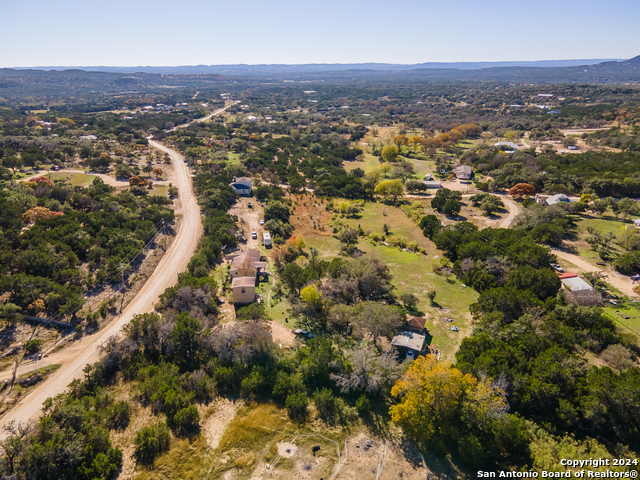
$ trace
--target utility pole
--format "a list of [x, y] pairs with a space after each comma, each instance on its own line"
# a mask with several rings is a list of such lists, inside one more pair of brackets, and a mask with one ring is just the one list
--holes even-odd
[[124, 281], [124, 274], [122, 262], [119, 262], [120, 271], [122, 294], [122, 299], [121, 304], [120, 313], [122, 313], [123, 306], [125, 294]]
[[165, 230], [165, 222], [163, 218], [162, 220], [162, 226], [163, 244], [163, 251], [166, 252], [166, 251], [167, 245], [166, 247], [167, 240]]

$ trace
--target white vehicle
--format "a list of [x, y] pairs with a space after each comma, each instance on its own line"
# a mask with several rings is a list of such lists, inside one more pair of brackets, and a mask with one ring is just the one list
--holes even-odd
[[414, 350], [410, 350], [407, 352], [406, 359], [409, 360], [413, 360], [415, 357], [415, 352]]
[[429, 181], [429, 179], [430, 181], [432, 177], [431, 173], [427, 173], [425, 176], [425, 180]]
[[264, 220], [260, 220], [260, 224], [261, 226], [264, 225], [265, 221], [264, 223]]
[[257, 239], [257, 232], [252, 232], [251, 234], [251, 238], [253, 239]]
[[271, 246], [271, 237], [269, 232], [264, 232], [263, 235], [263, 242], [265, 246], [265, 247], [270, 246]]
[[456, 327], [455, 325], [451, 327], [451, 330], [454, 331], [458, 331], [457, 325]]

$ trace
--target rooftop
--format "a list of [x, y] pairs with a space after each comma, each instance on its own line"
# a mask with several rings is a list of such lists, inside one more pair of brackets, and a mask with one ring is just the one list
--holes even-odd
[[405, 347], [418, 352], [422, 351], [425, 341], [425, 335], [421, 335], [413, 332], [407, 331], [401, 331], [396, 334], [393, 338], [391, 342], [392, 345], [398, 347]]
[[407, 319], [408, 326], [414, 328], [420, 329], [424, 329], [425, 328], [426, 318], [422, 317], [408, 316]]
[[573, 292], [578, 291], [591, 290], [594, 288], [581, 278], [576, 276], [573, 277], [560, 279], [565, 287]]
[[569, 203], [572, 201], [564, 194], [558, 194], [551, 196], [546, 199], [546, 203], [549, 205], [553, 205], [562, 202]]
[[239, 255], [232, 259], [232, 268], [242, 268], [243, 266], [250, 267], [254, 263], [260, 261], [260, 251], [255, 249], [247, 249]]
[[232, 183], [243, 183], [250, 184], [252, 183], [252, 179], [249, 177], [238, 177], [237, 179], [236, 177]]
[[470, 174], [472, 173], [472, 169], [470, 166], [464, 165], [459, 165], [454, 168], [454, 172], [458, 174]]
[[255, 283], [256, 281], [255, 277], [237, 277], [232, 280], [232, 283], [231, 288], [242, 287], [255, 287]]

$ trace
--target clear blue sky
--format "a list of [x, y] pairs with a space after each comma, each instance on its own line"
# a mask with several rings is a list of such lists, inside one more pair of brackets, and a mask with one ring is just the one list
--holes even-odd
[[285, 0], [0, 0], [2, 35], [0, 46], [0, 67], [55, 66], [124, 66], [262, 63], [358, 63], [369, 62], [414, 63], [433, 61], [480, 61], [615, 58], [630, 58], [640, 54], [640, 0], [510, 0], [325, 0], [321, 1]]

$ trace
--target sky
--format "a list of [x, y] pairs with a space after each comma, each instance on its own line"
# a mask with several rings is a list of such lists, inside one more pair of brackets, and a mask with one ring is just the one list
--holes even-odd
[[374, 62], [409, 64], [428, 62], [495, 61], [614, 58], [632, 58], [640, 54], [640, 1], [636, 0], [437, 0], [328, 0], [318, 1], [296, 0], [48, 0], [0, 0], [1, 35], [0, 40], [0, 67], [67, 66], [157, 66], [239, 64], [363, 63]]

